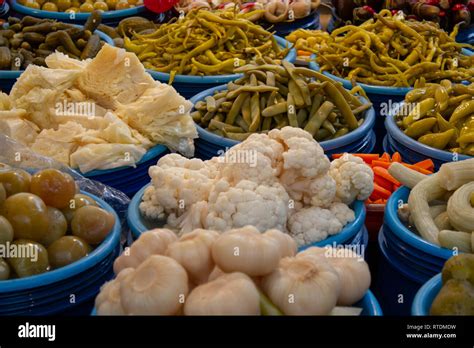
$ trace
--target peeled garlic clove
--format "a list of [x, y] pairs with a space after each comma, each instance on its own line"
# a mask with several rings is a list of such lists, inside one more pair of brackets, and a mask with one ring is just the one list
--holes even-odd
[[341, 281], [341, 292], [337, 304], [340, 306], [349, 306], [360, 300], [365, 294], [370, 287], [371, 279], [370, 271], [368, 265], [362, 257], [355, 252], [347, 248], [336, 249], [331, 247], [329, 251], [326, 255], [326, 259], [334, 268], [338, 274]]
[[96, 298], [95, 303], [95, 307], [98, 315], [125, 315], [123, 308], [121, 304], [120, 289], [120, 284], [123, 279], [129, 274], [135, 270], [132, 268], [127, 268], [122, 270], [118, 276], [114, 279], [106, 283], [102, 286], [99, 294]]
[[115, 274], [119, 274], [121, 270], [128, 267], [135, 268], [139, 266], [149, 255], [163, 255], [165, 252], [169, 244], [178, 240], [178, 238], [174, 232], [168, 229], [154, 229], [141, 234], [140, 236], [132, 245], [129, 249], [124, 251], [114, 262], [114, 270]]
[[279, 243], [280, 251], [280, 258], [291, 256], [295, 256], [297, 252], [297, 245], [293, 238], [287, 234], [280, 231], [276, 229], [272, 229], [265, 232], [264, 236], [274, 239]]
[[237, 272], [235, 273], [225, 274], [212, 281], [197, 287], [191, 292], [186, 301], [184, 308], [184, 315], [260, 315], [260, 296], [258, 290], [255, 285], [249, 277], [242, 273]]
[[216, 265], [226, 273], [235, 272], [241, 272], [251, 276], [258, 276], [267, 274], [276, 268], [280, 259], [280, 244], [276, 239], [267, 237], [259, 232], [254, 226], [246, 226], [242, 228], [230, 230], [220, 235], [214, 243], [212, 247], [212, 256]]
[[125, 314], [142, 315], [173, 315], [178, 313], [182, 307], [188, 292], [188, 277], [184, 268], [176, 261], [169, 257], [158, 255], [151, 255], [132, 272], [124, 277], [120, 285], [120, 289], [121, 301]]
[[184, 235], [177, 241], [169, 245], [165, 254], [179, 262], [185, 269], [187, 271], [191, 281], [195, 284], [201, 284], [207, 281], [214, 267], [214, 262], [211, 255], [211, 249], [214, 242], [219, 236], [219, 233], [209, 230], [197, 229], [190, 233]]
[[330, 264], [321, 259], [317, 259], [311, 256], [299, 256], [297, 257], [288, 257], [281, 259], [278, 268], [268, 275], [263, 277], [261, 286], [264, 292], [277, 307], [286, 315], [328, 315], [335, 306], [341, 289], [341, 284], [338, 274]]
[[224, 272], [217, 266], [216, 265], [210, 274], [208, 278], [208, 282], [212, 281], [223, 275], [228, 274]]

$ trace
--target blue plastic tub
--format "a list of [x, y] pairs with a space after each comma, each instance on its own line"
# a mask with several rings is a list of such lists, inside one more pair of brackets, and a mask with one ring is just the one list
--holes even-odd
[[430, 315], [430, 311], [433, 301], [440, 291], [442, 287], [442, 275], [438, 274], [432, 278], [421, 287], [417, 293], [414, 299], [412, 306], [411, 314], [414, 316], [426, 316]]
[[466, 43], [473, 45], [474, 45], [474, 27], [472, 24], [470, 27], [459, 31], [458, 36], [457, 34], [456, 40], [457, 42]]
[[[352, 153], [371, 153], [375, 146], [375, 134], [372, 130], [376, 119], [374, 109], [370, 108], [365, 113], [365, 121], [360, 127], [344, 136], [336, 139], [320, 142], [327, 156], [337, 153], [341, 153], [345, 152]], [[231, 147], [239, 143], [239, 141], [234, 140], [219, 136], [203, 128], [196, 124], [199, 136], [195, 141], [196, 157], [205, 160], [222, 154]], [[221, 85], [204, 91], [192, 97], [190, 101], [195, 104], [218, 91], [226, 90], [228, 85]], [[363, 97], [361, 101], [366, 101]]]
[[378, 243], [380, 254], [378, 261], [378, 272], [374, 286], [374, 292], [383, 310], [386, 315], [410, 315], [411, 304], [416, 293], [425, 280], [414, 272], [409, 269], [397, 260], [396, 256], [388, 252], [383, 227], [378, 234]]
[[86, 177], [100, 182], [107, 185], [115, 188], [125, 193], [130, 197], [131, 197], [139, 190], [151, 180], [148, 174], [148, 168], [153, 165], [155, 165], [160, 158], [170, 152], [168, 150], [164, 145], [156, 145], [145, 153], [141, 160], [136, 165], [136, 167], [122, 167], [105, 170], [96, 170], [83, 174]]
[[[423, 144], [414, 139], [411, 138], [405, 134], [397, 125], [394, 117], [387, 117], [385, 120], [385, 125], [387, 132], [386, 140], [385, 140], [387, 150], [392, 153], [398, 151], [401, 155], [404, 161], [410, 163], [415, 163], [423, 160], [427, 158], [431, 158], [435, 164], [435, 168], [438, 169], [443, 163], [452, 162], [453, 160], [453, 153], [437, 149]], [[473, 158], [470, 156], [458, 154], [458, 160], [463, 160]]]
[[[0, 70], [0, 90], [5, 93], [9, 93], [16, 81], [24, 71], [24, 70], [13, 71], [9, 70]], [[109, 36], [102, 32], [96, 29], [95, 33], [97, 33], [103, 41], [112, 46], [115, 46], [113, 40]], [[79, 25], [75, 25], [78, 27], [83, 27]]]
[[[60, 12], [56, 12], [33, 9], [19, 4], [17, 0], [9, 0], [13, 10], [24, 15], [27, 15], [39, 18], [56, 19], [64, 22], [75, 23], [84, 23], [91, 13], [75, 13], [73, 19], [70, 13]], [[128, 9], [102, 12], [102, 21], [104, 24], [117, 22], [124, 18], [139, 15], [147, 11], [144, 5]]]
[[[188, 99], [203, 91], [237, 79], [243, 76], [243, 74], [230, 74], [226, 75], [203, 76], [183, 75], [176, 75], [172, 84], [173, 87], [184, 97]], [[167, 84], [170, 78], [170, 73], [158, 72], [147, 68], [147, 71], [154, 79]], [[296, 61], [296, 50], [292, 48], [285, 58], [285, 60], [292, 62]], [[275, 36], [276, 40], [281, 47], [291, 47], [290, 43], [281, 37]]]
[[[109, 205], [99, 198], [86, 192], [81, 192], [94, 198], [100, 206], [115, 216], [116, 222], [111, 232], [101, 244], [86, 257], [70, 265], [45, 273], [25, 278], [0, 281], [0, 313], [4, 315], [30, 315], [61, 314], [78, 308], [84, 303], [97, 295], [101, 285], [113, 275], [113, 262], [118, 254], [121, 231], [121, 227], [119, 217]], [[70, 303], [70, 295], [75, 294], [75, 303]]]
[[[413, 298], [420, 287], [427, 281], [441, 271], [445, 262], [453, 255], [453, 251], [430, 243], [406, 227], [398, 217], [397, 211], [399, 204], [407, 202], [410, 190], [405, 187], [401, 187], [393, 193], [386, 204], [384, 221], [384, 225], [379, 235], [379, 248], [381, 252], [379, 262], [379, 273], [376, 285], [376, 293], [385, 312], [394, 315], [409, 315]], [[402, 294], [404, 303], [399, 303], [398, 298]]]

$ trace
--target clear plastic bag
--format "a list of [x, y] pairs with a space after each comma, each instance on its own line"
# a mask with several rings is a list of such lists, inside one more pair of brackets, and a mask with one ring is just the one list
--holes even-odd
[[130, 199], [125, 193], [111, 187], [84, 177], [76, 171], [65, 165], [53, 159], [38, 154], [11, 138], [0, 133], [0, 162], [15, 168], [19, 168], [32, 173], [42, 169], [53, 168], [69, 174], [74, 178], [81, 190], [97, 196], [107, 202], [116, 212], [120, 218], [122, 227], [122, 234], [121, 243], [123, 246], [125, 242], [130, 239], [130, 234], [126, 222], [126, 214]]

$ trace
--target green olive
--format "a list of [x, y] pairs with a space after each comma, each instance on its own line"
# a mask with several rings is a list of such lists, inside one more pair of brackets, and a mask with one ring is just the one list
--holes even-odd
[[89, 205], [97, 206], [97, 204], [93, 198], [89, 196], [82, 194], [76, 194], [73, 199], [70, 200], [68, 207], [62, 210], [63, 213], [69, 225], [71, 222], [75, 211], [84, 206]]
[[[19, 239], [12, 243], [13, 248], [10, 252], [10, 256], [7, 261], [16, 274], [21, 278], [43, 273], [49, 270], [49, 263], [47, 250], [41, 244], [25, 239]], [[17, 255], [11, 254], [14, 249]]]
[[4, 259], [0, 258], [0, 280], [5, 280], [9, 279], [10, 275], [10, 268], [8, 264]]
[[6, 191], [7, 197], [17, 193], [24, 192], [29, 192], [30, 188], [30, 181], [24, 173], [16, 170], [11, 170], [7, 171], [0, 171], [0, 181], [3, 185]]
[[74, 196], [76, 191], [75, 180], [68, 174], [55, 169], [47, 169], [38, 172], [31, 178], [31, 193], [38, 195], [45, 203], [46, 205], [61, 209], [65, 208], [69, 205], [70, 201]]
[[57, 2], [57, 6], [60, 12], [61, 11], [65, 11], [69, 8], [71, 7], [71, 0], [58, 0]]
[[13, 228], [15, 239], [28, 239], [38, 241], [45, 237], [48, 231], [48, 214], [47, 207], [41, 199], [41, 198], [33, 194], [32, 193], [18, 193], [12, 196], [8, 197], [2, 207], [2, 215], [9, 221]]
[[9, 221], [3, 216], [0, 216], [0, 244], [5, 244], [8, 242], [12, 242], [14, 237], [14, 233], [13, 228]]
[[82, 239], [78, 237], [74, 236], [64, 236], [57, 240], [49, 246], [48, 251], [49, 260], [50, 264], [53, 268], [59, 268], [67, 265], [77, 261], [86, 256], [91, 250], [90, 246]]
[[48, 231], [46, 236], [40, 240], [40, 243], [46, 247], [50, 246], [54, 242], [66, 234], [68, 225], [65, 217], [63, 213], [59, 210], [55, 208], [51, 207], [47, 207], [48, 218], [49, 220], [48, 227]]
[[113, 228], [115, 221], [115, 216], [99, 207], [89, 205], [79, 208], [74, 215], [71, 224], [72, 234], [81, 238], [91, 245], [96, 245], [102, 242]]

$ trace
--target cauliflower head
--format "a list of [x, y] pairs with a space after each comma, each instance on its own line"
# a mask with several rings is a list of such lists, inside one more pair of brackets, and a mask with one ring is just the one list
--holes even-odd
[[330, 210], [318, 207], [310, 207], [301, 209], [293, 214], [288, 221], [288, 229], [289, 233], [295, 240], [298, 246], [302, 246], [321, 241], [332, 235], [339, 233], [342, 229], [343, 225], [336, 216]]
[[247, 180], [243, 180], [233, 187], [226, 180], [219, 180], [213, 188], [209, 196], [208, 214], [205, 223], [205, 228], [220, 231], [224, 231], [233, 228], [242, 227], [248, 225], [252, 225], [262, 232], [271, 229], [276, 229], [285, 230], [288, 214], [289, 197], [284, 188], [278, 182], [271, 185], [260, 185], [255, 182]]
[[331, 162], [329, 174], [336, 182], [336, 198], [349, 206], [354, 200], [365, 200], [369, 198], [374, 188], [374, 175], [372, 169], [360, 158], [349, 154], [345, 154], [341, 157]]

